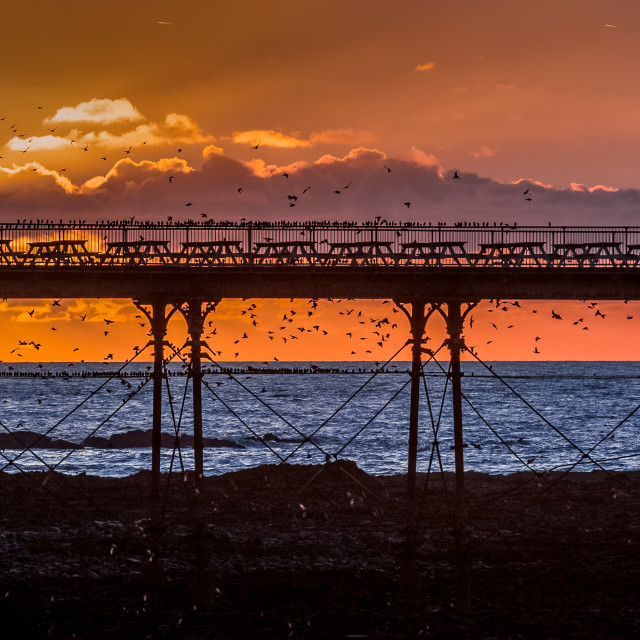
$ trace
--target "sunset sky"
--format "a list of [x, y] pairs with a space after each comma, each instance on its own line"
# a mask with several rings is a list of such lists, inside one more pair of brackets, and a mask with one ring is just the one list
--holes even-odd
[[[640, 58], [640, 4], [629, 1], [572, 0], [536, 3], [462, 0], [455, 2], [352, 0], [345, 2], [167, 2], [53, 3], [28, 0], [2, 7], [3, 72], [0, 78], [0, 220], [33, 219], [186, 219], [204, 214], [213, 219], [370, 219], [379, 214], [388, 220], [479, 221], [531, 224], [639, 225], [640, 198], [640, 80], [634, 70]], [[484, 305], [467, 337], [485, 359], [640, 359], [640, 302], [600, 304], [604, 320], [584, 303], [528, 303], [505, 312]], [[394, 313], [398, 326], [381, 348], [365, 339], [352, 346], [361, 325], [343, 310], [354, 307], [368, 320], [390, 316], [390, 304], [324, 302], [302, 326], [298, 340], [281, 340], [281, 316], [296, 308], [297, 318], [308, 312], [308, 301], [286, 302], [257, 302], [261, 324], [247, 326], [247, 301], [223, 301], [214, 318], [219, 330], [211, 343], [224, 360], [250, 360], [384, 359], [405, 341], [406, 320]], [[50, 301], [8, 301], [0, 304], [0, 360], [101, 360], [109, 353], [122, 360], [148, 338], [128, 301], [66, 300], [54, 307]], [[176, 318], [170, 325], [174, 342], [184, 342], [184, 323]], [[286, 196], [310, 186], [309, 192], [290, 209]], [[14, 350], [25, 337], [43, 346]], [[442, 328], [434, 321], [433, 343], [443, 340]], [[330, 333], [324, 337], [312, 326], [319, 323]], [[349, 183], [351, 188], [337, 197], [333, 191]], [[521, 196], [525, 188], [532, 190], [531, 202]], [[450, 180], [456, 169], [463, 179]], [[553, 308], [564, 321], [551, 318]]]

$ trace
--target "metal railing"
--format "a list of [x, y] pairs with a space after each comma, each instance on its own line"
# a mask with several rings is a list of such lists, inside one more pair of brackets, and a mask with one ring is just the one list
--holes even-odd
[[518, 267], [634, 268], [640, 265], [640, 227], [589, 227], [527, 226], [469, 223], [447, 225], [416, 222], [399, 223], [363, 222], [324, 222], [192, 221], [184, 223], [126, 221], [74, 222], [26, 221], [0, 224], [0, 267], [31, 266], [126, 266], [179, 265], [191, 267], [214, 267], [240, 265], [354, 266], [503, 268]]

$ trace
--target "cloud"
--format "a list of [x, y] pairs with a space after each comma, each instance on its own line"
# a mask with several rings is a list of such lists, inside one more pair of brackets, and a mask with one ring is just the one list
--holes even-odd
[[151, 173], [165, 173], [169, 172], [176, 173], [189, 173], [195, 171], [184, 159], [176, 158], [167, 158], [156, 161], [150, 161], [144, 160], [140, 162], [136, 162], [128, 158], [117, 161], [116, 163], [105, 176], [97, 176], [84, 182], [81, 188], [82, 192], [94, 191], [105, 185], [108, 181], [127, 176], [127, 180], [137, 182], [141, 182], [147, 178]]
[[[576, 183], [570, 187], [559, 188], [529, 180], [504, 183], [474, 173], [460, 172], [461, 180], [452, 180], [452, 170], [445, 170], [433, 155], [414, 147], [406, 157], [389, 156], [379, 149], [359, 147], [343, 155], [322, 155], [313, 162], [293, 162], [285, 165], [269, 164], [258, 158], [247, 163], [213, 152], [203, 160], [201, 167], [192, 167], [183, 158], [171, 157], [155, 161], [137, 161], [133, 158], [120, 159], [106, 175], [94, 177], [78, 187], [69, 182], [65, 175], [50, 171], [35, 163], [0, 169], [0, 220], [11, 221], [17, 218], [89, 219], [123, 219], [135, 215], [137, 220], [166, 220], [169, 215], [175, 220], [200, 219], [203, 212], [210, 219], [239, 220], [243, 218], [258, 220], [370, 220], [377, 216], [390, 221], [403, 221], [516, 223], [520, 225], [600, 225], [604, 219], [608, 224], [624, 226], [636, 224], [640, 201], [640, 191], [635, 189], [617, 190], [601, 185], [590, 187]], [[532, 200], [526, 201], [522, 194], [528, 187]], [[170, 183], [168, 175], [176, 175]]]
[[276, 165], [272, 164], [268, 165], [262, 159], [257, 158], [244, 162], [243, 164], [251, 169], [254, 175], [265, 178], [277, 175], [283, 178], [285, 173], [289, 175], [294, 174], [298, 171], [308, 166], [308, 163], [304, 161], [299, 161], [285, 165]]
[[434, 154], [429, 154], [419, 149], [412, 145], [410, 152], [410, 159], [417, 164], [427, 167], [437, 167], [442, 173], [442, 169], [439, 162]]
[[214, 144], [210, 144], [205, 147], [202, 152], [202, 155], [205, 159], [213, 155], [222, 155], [224, 151], [219, 147]]
[[72, 107], [63, 107], [58, 110], [55, 115], [46, 119], [44, 123], [94, 123], [102, 125], [124, 122], [131, 122], [144, 119], [144, 117], [127, 98], [111, 99], [99, 99], [95, 98]]
[[306, 147], [310, 146], [309, 141], [301, 139], [273, 130], [250, 130], [246, 131], [237, 131], [233, 133], [232, 140], [234, 143], [252, 146], [261, 146], [279, 148], [289, 148]]
[[6, 143], [5, 148], [12, 151], [23, 151], [28, 147], [30, 152], [45, 150], [56, 150], [68, 147], [70, 143], [69, 139], [58, 136], [50, 135], [44, 136], [37, 136], [29, 138], [26, 142], [23, 138], [13, 137]]
[[341, 144], [349, 146], [368, 144], [376, 139], [374, 133], [350, 129], [329, 129], [316, 132], [312, 132], [307, 139], [273, 130], [252, 130], [233, 133], [232, 141], [237, 144], [285, 149], [314, 147], [318, 145]]
[[346, 155], [341, 158], [339, 158], [330, 154], [327, 154], [319, 158], [314, 164], [318, 165], [329, 164], [348, 164], [354, 161], [360, 162], [364, 161], [375, 162], [386, 160], [387, 156], [383, 152], [376, 149], [369, 149], [360, 147], [360, 148], [353, 149]]
[[[3, 173], [7, 177], [12, 177], [12, 183], [7, 183], [7, 187], [11, 186], [14, 188], [19, 185], [25, 185], [29, 184], [29, 189], [34, 189], [33, 179], [34, 175], [52, 178], [54, 183], [60, 187], [65, 193], [70, 194], [76, 192], [78, 189], [67, 177], [56, 171], [48, 169], [36, 162], [30, 162], [24, 165], [16, 166], [12, 168], [0, 167], [0, 177]], [[29, 179], [29, 183], [25, 182]], [[38, 188], [42, 185], [37, 185]]]
[[499, 154], [497, 148], [492, 148], [485, 146], [481, 146], [476, 150], [468, 153], [472, 156], [476, 158], [485, 158], [494, 157]]
[[319, 144], [340, 144], [352, 146], [357, 145], [361, 146], [375, 141], [378, 137], [371, 132], [354, 130], [350, 129], [329, 129], [312, 133], [309, 137], [309, 142], [311, 146], [315, 146]]
[[141, 145], [156, 146], [170, 144], [201, 144], [215, 141], [213, 136], [204, 133], [197, 123], [188, 116], [183, 114], [171, 113], [165, 116], [164, 122], [160, 123], [151, 122], [142, 124], [130, 131], [119, 134], [114, 134], [108, 131], [92, 132], [85, 134], [78, 139], [81, 144], [98, 145], [109, 148], [127, 148]]
[[435, 62], [427, 62], [422, 64], [418, 64], [415, 68], [416, 71], [427, 71], [431, 70], [435, 68], [436, 64]]
[[618, 188], [602, 185], [600, 184], [589, 187], [581, 183], [572, 182], [570, 186], [572, 191], [578, 191], [594, 193], [594, 192], [599, 191], [616, 192], [621, 190]]

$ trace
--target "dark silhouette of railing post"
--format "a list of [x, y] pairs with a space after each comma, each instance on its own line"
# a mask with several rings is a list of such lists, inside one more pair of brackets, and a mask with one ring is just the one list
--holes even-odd
[[[449, 337], [446, 342], [450, 352], [453, 416], [456, 493], [454, 535], [458, 568], [457, 604], [459, 612], [465, 614], [470, 612], [471, 606], [470, 572], [468, 551], [466, 537], [467, 509], [464, 479], [464, 450], [465, 446], [463, 434], [460, 354], [464, 344], [462, 334], [464, 317], [461, 312], [461, 303], [457, 301], [449, 301], [447, 305], [446, 326]], [[465, 314], [470, 310], [470, 306]]]

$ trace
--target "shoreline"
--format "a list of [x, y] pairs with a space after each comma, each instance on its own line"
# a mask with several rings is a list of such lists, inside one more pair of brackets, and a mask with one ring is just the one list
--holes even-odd
[[456, 614], [456, 557], [453, 473], [418, 475], [418, 531], [411, 593], [406, 594], [407, 544], [406, 475], [370, 476], [351, 463], [342, 461], [325, 465], [269, 465], [205, 477], [197, 488], [192, 473], [161, 476], [159, 518], [153, 519], [149, 471], [120, 478], [38, 472], [0, 475], [0, 623], [3, 630], [16, 629], [17, 637], [150, 638], [321, 638], [355, 636], [377, 638], [627, 638], [640, 633], [640, 596], [637, 588], [640, 571], [640, 472], [557, 472], [539, 477], [525, 471], [500, 477], [472, 471], [465, 474], [468, 514], [466, 536], [470, 563], [472, 610], [468, 617]]

